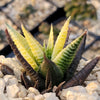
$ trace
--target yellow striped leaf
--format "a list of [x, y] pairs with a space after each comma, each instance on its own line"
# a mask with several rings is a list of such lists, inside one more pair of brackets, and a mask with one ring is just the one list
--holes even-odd
[[53, 50], [52, 59], [52, 61], [63, 48], [67, 37], [69, 23], [71, 19], [71, 17], [69, 17], [62, 28], [58, 36]]
[[48, 42], [47, 46], [46, 55], [48, 58], [49, 59], [51, 59], [52, 51], [53, 51], [54, 43], [53, 30], [53, 26], [51, 25], [50, 33]]
[[66, 48], [63, 49], [56, 57], [53, 61], [54, 62], [58, 65], [63, 72], [64, 73], [65, 73], [68, 67], [69, 67], [73, 60], [75, 56], [77, 49], [79, 46], [83, 38], [86, 34], [86, 31], [85, 33], [76, 39], [68, 45], [67, 44]]
[[8, 30], [9, 34], [11, 37], [13, 41], [22, 55], [26, 60], [32, 67], [36, 72], [37, 70], [38, 72], [39, 68], [34, 60], [34, 56], [33, 56], [30, 48], [25, 38], [15, 30], [10, 26], [8, 24], [6, 25]]
[[23, 25], [22, 26], [22, 30], [25, 37], [30, 47], [33, 54], [38, 65], [41, 63], [42, 63], [43, 59], [43, 48], [42, 47], [36, 39], [35, 41], [35, 38], [25, 29]]

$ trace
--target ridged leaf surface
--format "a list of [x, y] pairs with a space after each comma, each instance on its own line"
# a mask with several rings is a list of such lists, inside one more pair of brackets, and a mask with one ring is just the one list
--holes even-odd
[[51, 28], [49, 38], [47, 46], [46, 55], [48, 58], [49, 59], [51, 59], [52, 51], [53, 51], [54, 43], [53, 30], [53, 26], [51, 24]]
[[52, 61], [63, 48], [66, 40], [66, 38], [67, 36], [69, 23], [71, 19], [71, 17], [69, 17], [62, 28], [61, 31], [58, 36], [53, 50], [52, 59]]
[[13, 41], [17, 47], [20, 52], [27, 61], [33, 68], [35, 71], [38, 71], [39, 68], [34, 60], [34, 56], [33, 56], [30, 48], [27, 42], [26, 43], [26, 39], [20, 34], [7, 24], [7, 28], [10, 35]]
[[32, 38], [34, 37], [25, 29], [23, 25], [22, 26], [22, 30], [27, 41], [29, 45], [34, 56], [38, 65], [41, 63], [42, 63], [43, 59], [43, 53], [42, 46], [38, 43], [39, 42], [34, 39], [36, 38]]
[[81, 42], [82, 39], [86, 33], [82, 35], [76, 39], [67, 46], [65, 46], [67, 47], [63, 49], [56, 57], [53, 61], [54, 62], [60, 67], [64, 74], [72, 62], [74, 58], [78, 47]]
[[[86, 36], [85, 35], [81, 42], [77, 50], [75, 57], [72, 62], [66, 73], [66, 81], [67, 81], [73, 77], [75, 72], [77, 68], [81, 58], [84, 51], [85, 47]], [[87, 32], [86, 30], [85, 32]]]

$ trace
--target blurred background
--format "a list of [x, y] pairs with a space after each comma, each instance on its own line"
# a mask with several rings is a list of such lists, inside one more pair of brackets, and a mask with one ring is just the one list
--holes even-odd
[[7, 42], [5, 35], [5, 31], [6, 27], [5, 28], [5, 23], [7, 23], [16, 29], [20, 32], [21, 32], [20, 25], [22, 22], [24, 25], [36, 38], [42, 45], [43, 40], [47, 40], [50, 28], [50, 26], [51, 22], [54, 26], [54, 30], [55, 40], [57, 36], [59, 32], [59, 31], [67, 18], [72, 15], [72, 19], [70, 25], [69, 24], [70, 30], [70, 38], [69, 42], [73, 40], [77, 37], [86, 29], [88, 30], [88, 34], [86, 43], [86, 47], [84, 52], [83, 57], [87, 59], [91, 59], [98, 55], [100, 55], [100, 0], [0, 0], [0, 55], [2, 55], [2, 54], [8, 57], [8, 56], [12, 57], [13, 55], [10, 47]]

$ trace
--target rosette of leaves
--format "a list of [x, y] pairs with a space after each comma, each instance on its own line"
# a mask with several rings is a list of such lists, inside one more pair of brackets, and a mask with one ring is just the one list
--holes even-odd
[[[62, 28], [59, 34], [55, 43], [54, 45], [53, 28], [52, 24], [51, 26], [50, 33], [47, 45], [46, 47], [45, 42], [43, 46], [26, 30], [22, 24], [21, 28], [22, 26], [23, 35], [22, 35], [15, 30], [10, 26], [7, 24], [6, 36], [7, 36], [9, 43], [13, 50], [15, 54], [24, 67], [26, 72], [30, 77], [34, 87], [38, 88], [41, 92], [42, 91], [46, 89], [46, 91], [52, 90], [52, 87], [55, 85], [59, 85], [57, 91], [56, 90], [57, 94], [59, 90], [63, 88], [67, 88], [71, 86], [79, 85], [83, 84], [84, 81], [94, 67], [97, 63], [100, 58], [100, 57], [98, 57], [93, 60], [87, 65], [79, 72], [75, 75], [74, 74], [75, 71], [81, 58], [82, 52], [83, 54], [85, 44], [86, 36], [87, 31], [86, 31], [81, 35], [69, 44], [66, 47], [65, 45], [67, 41], [68, 43], [68, 35], [69, 37], [68, 28], [69, 22], [71, 18], [69, 17]], [[24, 82], [29, 80], [25, 79]]]
[[66, 11], [66, 16], [67, 18], [70, 14], [72, 17], [72, 19], [81, 20], [88, 18], [96, 19], [97, 18], [96, 14], [96, 10], [94, 6], [91, 4], [87, 4], [87, 0], [81, 0], [83, 1], [79, 0], [70, 0], [72, 1], [68, 1], [65, 6], [64, 9], [65, 13]]

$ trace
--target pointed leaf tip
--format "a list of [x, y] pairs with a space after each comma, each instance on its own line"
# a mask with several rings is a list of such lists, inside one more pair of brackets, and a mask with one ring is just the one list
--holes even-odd
[[71, 16], [70, 17], [69, 15], [68, 20], [71, 20]]
[[[7, 33], [5, 33], [9, 35], [9, 36], [12, 40], [16, 46], [16, 47], [20, 52], [27, 62], [32, 66], [34, 70], [38, 71], [39, 68], [34, 60], [34, 58], [32, 54], [31, 50], [27, 42], [26, 43], [26, 39], [12, 27], [11, 26], [7, 24], [7, 29], [9, 33], [10, 34]], [[9, 42], [9, 44], [10, 44], [10, 43]]]
[[63, 48], [66, 41], [66, 39], [68, 36], [68, 32], [69, 26], [68, 28], [69, 24], [69, 23], [71, 19], [71, 17], [69, 17], [63, 26], [59, 34], [55, 43], [55, 44], [52, 55], [52, 60], [54, 60], [54, 59], [59, 53]]
[[32, 36], [30, 32], [27, 31], [23, 25], [20, 26], [22, 26], [22, 30], [26, 40], [28, 44], [31, 49], [31, 51], [34, 56], [34, 58], [37, 64], [40, 65], [40, 64], [43, 60], [43, 52], [41, 44]]
[[51, 59], [52, 51], [53, 53], [54, 42], [53, 29], [53, 25], [51, 24], [50, 34], [49, 37], [47, 46], [46, 55], [48, 58], [49, 59]]
[[80, 44], [86, 33], [87, 32], [84, 33], [73, 41], [68, 45], [57, 55], [53, 61], [60, 67], [63, 72], [64, 73], [65, 73], [67, 69], [68, 69], [74, 58], [78, 48]]
[[83, 37], [85, 35], [87, 35], [88, 31], [89, 30], [85, 30], [83, 34], [82, 33]]

